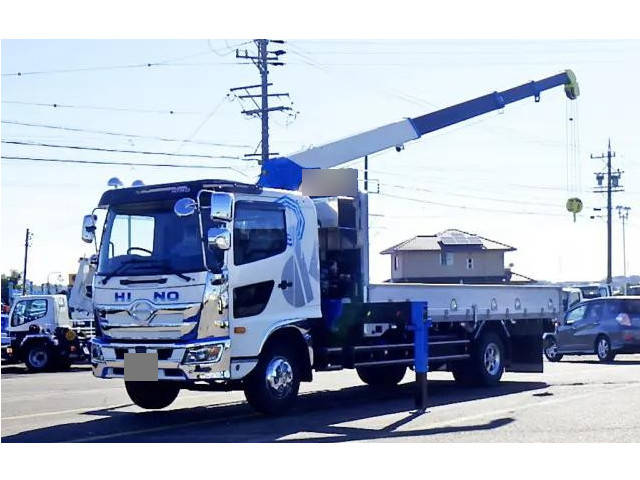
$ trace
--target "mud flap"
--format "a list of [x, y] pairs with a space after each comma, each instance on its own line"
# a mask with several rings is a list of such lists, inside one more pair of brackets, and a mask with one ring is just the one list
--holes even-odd
[[539, 373], [543, 372], [543, 320], [531, 319], [533, 320], [519, 320], [515, 323], [505, 322], [510, 336], [511, 363], [505, 369], [510, 372], [524, 372]]

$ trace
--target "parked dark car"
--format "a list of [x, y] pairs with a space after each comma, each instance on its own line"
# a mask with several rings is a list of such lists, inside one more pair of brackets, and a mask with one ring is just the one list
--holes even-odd
[[570, 308], [556, 327], [554, 334], [545, 336], [544, 353], [549, 361], [559, 361], [566, 354], [596, 354], [601, 362], [611, 362], [618, 353], [640, 353], [640, 297], [622, 296], [591, 299], [584, 301]]

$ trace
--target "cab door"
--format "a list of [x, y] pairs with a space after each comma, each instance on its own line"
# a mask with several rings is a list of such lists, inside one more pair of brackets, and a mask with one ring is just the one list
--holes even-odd
[[602, 329], [601, 324], [603, 320], [603, 311], [604, 303], [601, 301], [592, 301], [587, 304], [587, 308], [584, 317], [577, 326], [574, 335], [577, 344], [580, 345], [580, 348], [586, 350], [593, 350], [595, 345], [596, 338]]
[[9, 331], [14, 333], [21, 332], [27, 332], [32, 325], [36, 324], [41, 328], [48, 327], [55, 322], [50, 321], [55, 318], [55, 306], [51, 304], [51, 298], [33, 298], [29, 299], [22, 299], [17, 301], [12, 310], [10, 316], [10, 324]]
[[557, 337], [558, 351], [565, 353], [575, 352], [583, 349], [579, 342], [581, 340], [575, 335], [579, 327], [585, 316], [587, 305], [583, 305], [576, 306], [568, 311], [565, 315], [563, 323], [557, 327]]
[[[296, 252], [300, 250], [303, 235], [298, 230], [300, 225], [292, 208], [280, 198], [261, 196], [256, 200], [244, 200], [238, 195], [235, 205], [232, 238], [232, 247], [227, 258], [227, 267], [229, 272], [231, 333], [233, 357], [252, 357], [258, 355], [263, 341], [271, 330], [281, 324], [308, 317], [305, 308], [314, 295], [309, 286], [309, 275], [305, 268], [301, 268]], [[289, 197], [285, 197], [290, 202], [296, 202]]]

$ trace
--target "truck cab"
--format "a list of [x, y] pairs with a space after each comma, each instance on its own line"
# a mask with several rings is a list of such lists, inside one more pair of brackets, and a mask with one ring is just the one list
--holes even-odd
[[10, 340], [5, 353], [8, 360], [17, 362], [24, 361], [29, 370], [35, 372], [48, 370], [56, 366], [66, 368], [74, 360], [83, 358], [87, 354], [88, 350], [71, 326], [66, 295], [29, 295], [17, 298], [10, 312], [7, 331]]
[[[231, 382], [241, 379], [256, 367], [266, 342], [278, 335], [289, 339], [287, 347], [295, 349], [296, 355], [305, 355], [310, 369], [308, 319], [321, 317], [317, 222], [316, 211], [311, 199], [298, 193], [215, 180], [106, 191], [99, 204], [107, 210], [92, 289], [96, 320], [96, 336], [92, 345], [92, 363], [94, 374], [102, 378], [124, 378], [131, 395], [136, 398], [144, 394], [131, 392], [140, 380], [156, 380], [167, 390], [167, 382]], [[151, 354], [157, 367], [149, 377], [129, 377], [129, 353]], [[91, 241], [92, 219], [86, 218], [84, 234]]]

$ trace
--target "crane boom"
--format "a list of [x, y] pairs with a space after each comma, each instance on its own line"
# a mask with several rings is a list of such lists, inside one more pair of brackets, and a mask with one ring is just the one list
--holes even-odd
[[535, 101], [539, 101], [541, 92], [562, 85], [568, 98], [574, 100], [579, 94], [579, 87], [574, 73], [570, 69], [538, 81], [534, 81], [500, 92], [495, 92], [426, 114], [386, 125], [355, 135], [285, 157], [275, 158], [264, 163], [258, 184], [265, 187], [281, 188], [293, 190], [299, 187], [302, 177], [302, 169], [330, 168], [393, 147], [400, 148], [404, 143], [417, 139], [426, 134], [501, 108], [528, 97], [534, 97]]

